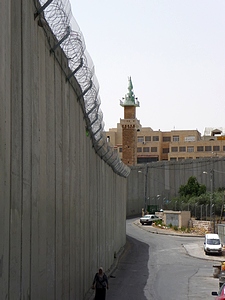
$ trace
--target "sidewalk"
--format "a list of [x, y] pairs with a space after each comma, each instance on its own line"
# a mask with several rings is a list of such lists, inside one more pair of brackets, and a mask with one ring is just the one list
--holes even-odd
[[191, 242], [187, 244], [187, 243], [182, 245], [186, 251], [188, 255], [198, 258], [212, 261], [219, 262], [225, 261], [225, 248], [222, 256], [216, 255], [205, 255], [205, 253], [203, 247], [204, 239], [204, 235], [199, 235], [195, 233], [183, 233], [180, 231], [176, 231], [172, 229], [166, 228], [168, 229], [164, 229], [150, 225], [141, 225], [141, 224], [138, 218], [133, 224], [139, 227], [144, 230], [148, 231], [152, 234], [158, 234], [175, 236], [192, 237], [196, 237], [200, 238], [199, 241], [192, 243]]

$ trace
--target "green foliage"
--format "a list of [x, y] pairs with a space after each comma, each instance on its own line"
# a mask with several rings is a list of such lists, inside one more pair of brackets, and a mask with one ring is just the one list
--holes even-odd
[[155, 221], [155, 225], [162, 225], [162, 219], [160, 220]]
[[185, 198], [189, 199], [194, 196], [199, 196], [205, 193], [206, 191], [206, 186], [204, 185], [199, 184], [196, 177], [192, 176], [188, 179], [188, 181], [186, 185], [181, 185], [179, 189], [179, 194], [181, 197], [185, 197]]

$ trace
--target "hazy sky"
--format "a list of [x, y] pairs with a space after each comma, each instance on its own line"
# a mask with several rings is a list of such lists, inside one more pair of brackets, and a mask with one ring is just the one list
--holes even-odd
[[100, 87], [101, 108], [105, 125], [105, 130], [116, 127], [123, 115], [123, 107], [120, 106], [119, 101], [128, 91], [128, 77], [131, 76], [135, 95], [140, 102], [140, 106], [137, 110], [137, 117], [143, 127], [150, 127], [154, 130], [169, 131], [175, 129], [198, 129], [202, 134], [205, 127], [225, 127], [225, 0], [87, 0], [70, 0], [73, 14], [83, 34], [88, 52], [93, 60], [95, 71]]

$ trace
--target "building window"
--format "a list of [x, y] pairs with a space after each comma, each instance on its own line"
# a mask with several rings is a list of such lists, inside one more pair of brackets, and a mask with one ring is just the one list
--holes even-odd
[[225, 151], [225, 146], [223, 146], [223, 151]]
[[172, 157], [171, 156], [170, 161], [176, 161], [177, 160], [176, 157]]
[[187, 148], [187, 152], [194, 152], [194, 146], [188, 146]]
[[186, 152], [186, 147], [181, 146], [180, 148], [179, 146], [179, 152]]
[[179, 142], [179, 136], [173, 136], [173, 142]]
[[151, 141], [151, 136], [145, 136], [145, 141], [147, 142]]
[[178, 161], [180, 160], [184, 160], [186, 158], [182, 157], [180, 157], [179, 156]]
[[119, 151], [121, 154], [122, 150], [122, 147], [119, 147]]
[[149, 147], [143, 147], [143, 152], [149, 152], [150, 148], [149, 150]]
[[220, 151], [220, 146], [213, 146], [213, 151]]
[[142, 147], [137, 147], [137, 152], [142, 152]]
[[169, 153], [169, 148], [163, 148], [162, 151], [164, 153]]
[[153, 141], [159, 141], [159, 136], [153, 136]]
[[202, 146], [197, 146], [197, 152], [203, 152], [204, 151], [204, 147]]
[[144, 137], [142, 136], [138, 136], [137, 138], [137, 142], [143, 143], [144, 141]]
[[205, 151], [212, 151], [211, 148], [211, 146], [205, 146]]
[[171, 147], [171, 152], [178, 152], [178, 147]]
[[164, 137], [163, 138], [163, 142], [170, 142], [171, 141], [171, 137], [169, 135], [168, 137], [166, 136]]
[[184, 141], [187, 142], [194, 142], [195, 140], [195, 136], [188, 136], [184, 138]]
[[157, 147], [151, 147], [151, 152], [157, 152]]

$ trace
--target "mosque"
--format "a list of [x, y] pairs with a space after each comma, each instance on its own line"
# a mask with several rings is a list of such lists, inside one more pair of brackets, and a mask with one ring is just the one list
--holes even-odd
[[225, 156], [225, 128], [218, 127], [216, 128], [205, 128], [203, 136], [198, 130], [174, 130], [168, 131], [154, 130], [150, 127], [142, 127], [140, 122], [136, 117], [136, 108], [140, 106], [138, 99], [134, 96], [132, 81], [130, 76], [128, 86], [128, 92], [119, 104], [124, 108], [124, 116], [117, 125], [117, 128], [111, 128], [105, 132], [109, 143], [114, 147], [114, 151], [117, 151], [123, 162], [130, 166], [152, 162], [161, 161], [176, 161], [188, 159], [196, 159], [218, 157]]

